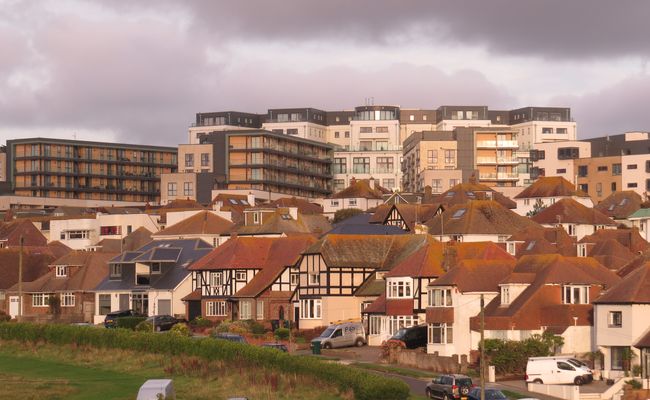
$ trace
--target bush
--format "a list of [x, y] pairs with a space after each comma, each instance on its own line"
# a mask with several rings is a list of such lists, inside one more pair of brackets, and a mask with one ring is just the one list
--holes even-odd
[[153, 324], [147, 321], [140, 321], [136, 326], [134, 330], [138, 331], [139, 332], [152, 332], [153, 330]]
[[274, 335], [277, 340], [285, 340], [289, 339], [290, 331], [289, 329], [285, 328], [279, 328], [275, 330]]
[[183, 323], [179, 323], [174, 325], [173, 325], [171, 329], [170, 330], [170, 334], [176, 335], [179, 336], [184, 336], [186, 337], [191, 336], [191, 332], [187, 324]]
[[252, 320], [249, 320], [249, 329], [252, 334], [259, 335], [266, 333], [266, 329], [263, 324], [260, 323]]
[[126, 329], [135, 330], [138, 324], [146, 320], [146, 317], [135, 317], [131, 316], [133, 317], [120, 317], [116, 319], [116, 325], [118, 328], [122, 328]]
[[209, 321], [211, 320], [200, 317], [198, 317], [188, 323], [192, 326], [197, 327], [212, 327], [213, 325], [212, 321]]
[[52, 324], [0, 323], [0, 339], [35, 343], [44, 342], [59, 345], [71, 344], [109, 349], [120, 349], [162, 354], [166, 354], [172, 357], [181, 355], [200, 358], [210, 361], [221, 361], [230, 365], [235, 369], [257, 367], [284, 373], [308, 376], [334, 384], [342, 391], [352, 390], [357, 400], [407, 400], [410, 394], [409, 387], [404, 383], [396, 379], [372, 374], [366, 371], [347, 366], [325, 362], [317, 358], [297, 356], [259, 347], [206, 338], [198, 339], [173, 335], [159, 335], [148, 332], [135, 332], [124, 329], [97, 329], [90, 327]]
[[0, 322], [7, 322], [11, 320], [11, 316], [3, 312], [0, 312]]
[[642, 384], [640, 381], [633, 379], [625, 381], [625, 384], [631, 385], [632, 389], [637, 390], [643, 389], [642, 388]]
[[547, 356], [554, 355], [554, 349], [563, 344], [562, 338], [545, 332], [543, 335], [533, 335], [529, 338], [521, 341], [516, 341], [496, 339], [485, 339], [485, 352], [488, 362], [496, 367], [496, 371], [501, 374], [524, 373], [526, 368], [528, 357]]

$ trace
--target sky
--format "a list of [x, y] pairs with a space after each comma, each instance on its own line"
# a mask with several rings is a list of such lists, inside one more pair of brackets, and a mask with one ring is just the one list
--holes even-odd
[[429, 109], [445, 105], [486, 105], [492, 109], [512, 109], [525, 106], [570, 106], [581, 138], [650, 129], [650, 78], [648, 67], [650, 44], [646, 27], [650, 1], [557, 0], [465, 0], [443, 1], [430, 0], [368, 1], [331, 0], [233, 1], [201, 0], [79, 1], [69, 0], [37, 1], [0, 0], [0, 144], [11, 138], [38, 136], [177, 146], [187, 141], [187, 129], [198, 112], [231, 110], [264, 113], [268, 108], [311, 107], [327, 110], [353, 109], [372, 96], [374, 103]]

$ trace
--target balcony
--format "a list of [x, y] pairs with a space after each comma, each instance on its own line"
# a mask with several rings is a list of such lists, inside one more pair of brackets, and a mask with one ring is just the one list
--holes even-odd
[[512, 157], [477, 157], [477, 164], [519, 164], [519, 162], [518, 158]]
[[500, 172], [502, 173], [487, 173], [479, 174], [479, 179], [482, 180], [518, 180], [519, 178], [519, 174], [517, 173], [506, 173]]
[[518, 148], [519, 146], [517, 141], [513, 140], [497, 140], [499, 141], [493, 140], [495, 141], [477, 141], [477, 148]]

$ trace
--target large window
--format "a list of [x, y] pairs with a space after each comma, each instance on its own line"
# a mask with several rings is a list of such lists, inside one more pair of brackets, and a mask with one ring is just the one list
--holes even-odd
[[450, 164], [455, 164], [456, 158], [455, 150], [445, 150], [445, 164], [449, 165]]
[[433, 194], [437, 194], [442, 193], [442, 179], [433, 179], [432, 182], [432, 186], [431, 184]]
[[193, 196], [193, 183], [191, 182], [184, 182], [184, 196]]
[[60, 303], [61, 307], [74, 307], [75, 305], [75, 296], [73, 292], [64, 292], [66, 293], [61, 293], [61, 299]]
[[611, 370], [623, 370], [625, 366], [625, 355], [630, 351], [630, 347], [620, 346], [613, 346], [610, 348], [611, 360]]
[[177, 183], [175, 182], [169, 182], [167, 186], [168, 195], [169, 197], [173, 197], [177, 196]]
[[239, 301], [240, 311], [240, 317], [239, 319], [243, 320], [247, 320], [252, 319], [251, 305], [251, 301], [247, 300], [241, 300]]
[[49, 301], [50, 295], [48, 294], [40, 293], [36, 293], [32, 295], [32, 306], [35, 307], [45, 307], [49, 306]]
[[201, 166], [204, 167], [209, 166], [209, 159], [210, 154], [208, 153], [201, 153]]
[[387, 288], [388, 298], [408, 298], [412, 297], [412, 278], [394, 278], [387, 281]]
[[260, 300], [257, 300], [256, 305], [256, 319], [259, 320], [263, 320], [264, 318], [264, 301]]
[[332, 165], [332, 172], [335, 174], [342, 174], [347, 173], [347, 169], [346, 160], [345, 158], [334, 158], [334, 161]]
[[411, 327], [417, 325], [417, 318], [412, 316], [389, 316], [389, 333], [392, 337], [399, 329]]
[[211, 272], [210, 275], [210, 286], [214, 288], [214, 287], [218, 287], [222, 285], [222, 273], [220, 272]]
[[370, 158], [368, 157], [354, 157], [353, 160], [353, 172], [356, 173], [366, 173], [366, 174], [370, 173]]
[[369, 318], [369, 334], [372, 335], [376, 335], [381, 334], [384, 329], [385, 329], [385, 324], [384, 322], [385, 316], [371, 315]]
[[359, 149], [362, 151], [372, 151], [372, 141], [360, 141], [359, 144]]
[[132, 305], [132, 309], [138, 313], [145, 315], [148, 315], [148, 294], [144, 293], [133, 293], [131, 299]]
[[562, 160], [571, 159], [575, 159], [579, 158], [579, 148], [575, 147], [567, 147], [565, 148], [558, 148], [558, 159]]
[[448, 344], [453, 343], [453, 326], [445, 323], [434, 323], [428, 325], [428, 343], [435, 344]]
[[589, 286], [583, 285], [565, 285], [563, 288], [563, 304], [589, 304]]
[[428, 150], [427, 155], [427, 160], [428, 164], [437, 164], [438, 162], [438, 154], [437, 150]]
[[394, 164], [394, 159], [391, 157], [377, 157], [377, 172], [380, 173], [391, 173], [393, 172]]
[[100, 229], [100, 234], [101, 236], [112, 235], [120, 235], [121, 233], [121, 226], [101, 226]]
[[620, 311], [610, 311], [608, 317], [608, 327], [613, 328], [618, 328], [622, 327], [622, 312]]
[[578, 176], [581, 177], [586, 177], [588, 174], [588, 166], [584, 165], [580, 165], [582, 166], [578, 166]]
[[382, 185], [383, 187], [388, 189], [391, 190], [396, 187], [395, 184], [395, 179], [391, 178], [385, 178], [384, 180], [383, 178]]
[[302, 299], [300, 302], [300, 319], [321, 319], [321, 299]]
[[99, 315], [105, 315], [111, 312], [111, 295], [109, 294], [99, 294], [98, 297], [98, 309]]
[[360, 127], [360, 133], [372, 133], [372, 127]]
[[193, 167], [194, 165], [194, 154], [185, 154], [185, 167]]
[[224, 301], [210, 301], [206, 302], [206, 316], [226, 316], [226, 302]]
[[430, 289], [428, 292], [428, 306], [433, 307], [452, 307], [453, 305], [452, 298], [451, 289]]

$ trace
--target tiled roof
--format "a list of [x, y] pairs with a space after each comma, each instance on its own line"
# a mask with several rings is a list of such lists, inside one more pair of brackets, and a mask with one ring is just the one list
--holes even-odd
[[639, 339], [637, 341], [634, 345], [634, 347], [639, 348], [650, 348], [650, 329], [648, 329], [648, 331]]
[[616, 222], [611, 219], [599, 211], [585, 206], [570, 198], [564, 198], [544, 209], [531, 218], [532, 220], [541, 224], [557, 224], [558, 222], [565, 223], [594, 225], [617, 226]]
[[630, 250], [631, 252], [636, 253], [647, 250], [650, 246], [650, 245], [640, 234], [637, 228], [622, 228], [618, 229], [601, 229], [593, 233], [582, 238], [578, 243], [597, 243], [609, 240], [614, 240]]
[[588, 250], [588, 256], [596, 259], [603, 265], [612, 270], [617, 270], [619, 269], [631, 261], [637, 256], [627, 248], [614, 239], [609, 239], [607, 240], [597, 242], [592, 248]]
[[305, 214], [323, 214], [323, 207], [317, 204], [308, 201], [303, 199], [299, 199], [295, 197], [283, 197], [270, 202], [265, 206], [276, 207], [293, 207], [297, 208], [300, 213]]
[[504, 207], [500, 204], [491, 200], [477, 200], [464, 204], [459, 204], [451, 207], [442, 214], [435, 217], [426, 224], [429, 229], [429, 233], [433, 235], [444, 234], [477, 234], [500, 235], [511, 235], [519, 231], [528, 227], [538, 227], [538, 224], [527, 218], [523, 217]]
[[386, 314], [386, 295], [387, 294], [383, 293], [373, 301], [370, 305], [365, 308], [362, 313], [367, 314]]
[[594, 303], [603, 304], [650, 304], [650, 263], [646, 263], [641, 267], [630, 273], [615, 285], [608, 289], [604, 294], [594, 301]]
[[564, 178], [559, 176], [552, 176], [548, 177], [540, 177], [532, 184], [515, 196], [515, 199], [535, 198], [554, 197], [570, 197], [574, 196], [579, 197], [590, 197], [585, 192], [576, 189], [575, 186]]
[[220, 211], [226, 211], [231, 213], [231, 220], [235, 223], [239, 223], [243, 221], [244, 217], [244, 210], [256, 205], [248, 203], [248, 196], [244, 195], [237, 195], [233, 194], [219, 193], [212, 201], [211, 205], [213, 206], [220, 201], [221, 204]]
[[289, 214], [278, 210], [274, 215], [266, 219], [264, 223], [259, 225], [243, 225], [236, 228], [238, 235], [249, 235], [288, 234], [292, 233], [305, 234], [314, 234], [319, 236], [332, 229], [328, 219], [321, 215], [304, 215], [299, 213], [297, 219], [293, 219]]
[[358, 179], [356, 180], [352, 179], [348, 187], [332, 195], [331, 198], [339, 199], [344, 198], [355, 198], [378, 199], [382, 199], [382, 195], [391, 193], [391, 191], [379, 185], [379, 179], [375, 180], [374, 188], [371, 188], [369, 179]]
[[24, 246], [47, 246], [47, 240], [34, 224], [30, 220], [20, 219], [8, 223], [0, 222], [0, 240], [6, 241], [7, 246], [20, 246], [20, 236], [22, 235], [24, 239]]
[[386, 304], [385, 308], [386, 310], [385, 314], [391, 316], [410, 315], [414, 314], [413, 306], [414, 308], [414, 300], [411, 298], [404, 299], [386, 299]]
[[373, 224], [369, 223], [371, 216], [371, 214], [362, 213], [348, 218], [334, 225], [333, 229], [326, 233], [329, 234], [347, 234], [370, 235], [382, 235], [407, 234], [407, 232], [396, 226], [391, 225]]
[[376, 275], [372, 275], [355, 291], [354, 295], [357, 297], [370, 297], [379, 296], [385, 292], [385, 285], [386, 283], [384, 279], [378, 279], [374, 276]]
[[429, 286], [456, 286], [460, 292], [464, 293], [471, 292], [498, 292], [500, 282], [511, 274], [515, 265], [516, 260], [512, 259], [488, 260], [461, 260], [458, 265], [452, 268], [446, 273], [439, 278], [431, 282]]
[[514, 267], [514, 258], [499, 246], [491, 242], [445, 243], [441, 243], [431, 239], [423, 246], [395, 266], [386, 276], [389, 277], [438, 277], [443, 275], [448, 271], [453, 271], [458, 264], [465, 260], [480, 260], [484, 262], [488, 260], [506, 260], [511, 261]]
[[611, 286], [619, 280], [618, 276], [591, 257], [567, 257], [548, 254], [546, 255], [524, 256], [519, 259], [516, 265], [514, 272], [532, 273], [537, 273], [536, 281], [545, 283], [580, 284], [603, 284], [607, 286]]
[[397, 209], [402, 218], [411, 232], [415, 231], [415, 225], [425, 223], [433, 218], [436, 214], [443, 207], [439, 204], [408, 204], [400, 203], [398, 204], [384, 204], [376, 208], [376, 209], [369, 221], [370, 223], [383, 224], [386, 222], [390, 215], [393, 208]]
[[101, 247], [101, 251], [106, 252], [116, 252], [133, 251], [140, 248], [151, 241], [152, 233], [144, 227], [140, 227], [122, 239], [104, 239], [97, 243], [97, 247]]
[[199, 301], [203, 298], [202, 297], [201, 289], [195, 289], [194, 291], [190, 292], [191, 293], [181, 299], [183, 301]]
[[477, 200], [493, 200], [505, 207], [511, 209], [517, 208], [517, 203], [505, 196], [501, 193], [488, 186], [474, 182], [467, 182], [458, 184], [434, 198], [435, 202], [448, 206], [452, 206], [460, 204], [465, 204], [470, 201]]
[[640, 255], [650, 248], [650, 244], [644, 240], [636, 228], [625, 228], [621, 229], [604, 229], [596, 231], [595, 233], [584, 237], [579, 243], [587, 244], [588, 256], [594, 257], [609, 268], [614, 270], [618, 270], [633, 261]]
[[613, 219], [625, 219], [640, 209], [643, 201], [640, 195], [634, 191], [615, 191], [596, 205], [594, 208]]
[[523, 255], [546, 254], [559, 254], [567, 256], [576, 256], [575, 240], [561, 227], [545, 227], [537, 226], [523, 229], [506, 240], [509, 242], [515, 242], [515, 254], [519, 257]]
[[[48, 265], [54, 259], [49, 253], [31, 249], [26, 249], [23, 254], [23, 281], [26, 282], [35, 280], [49, 271]], [[5, 289], [9, 288], [18, 282], [19, 252], [17, 248], [0, 249], [0, 289]]]
[[199, 212], [172, 225], [167, 227], [163, 230], [153, 234], [154, 237], [171, 236], [196, 235], [217, 235], [228, 234], [234, 225], [232, 222], [219, 216], [208, 210], [204, 210]]

